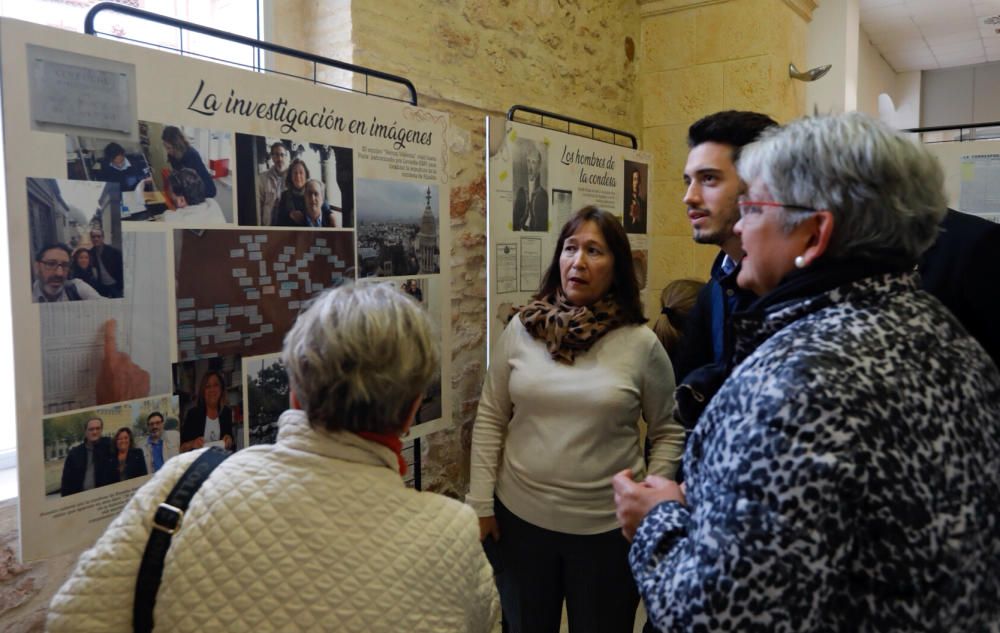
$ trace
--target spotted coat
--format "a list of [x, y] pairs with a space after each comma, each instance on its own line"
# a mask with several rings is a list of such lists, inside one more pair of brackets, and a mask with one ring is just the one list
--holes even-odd
[[917, 289], [916, 275], [887, 274], [853, 282], [814, 297], [773, 306], [765, 315], [734, 322], [738, 366], [711, 402], [691, 436], [686, 453], [688, 506], [673, 501], [658, 505], [641, 523], [629, 559], [652, 620], [664, 631], [1000, 631], [1000, 372], [981, 348], [935, 298]]

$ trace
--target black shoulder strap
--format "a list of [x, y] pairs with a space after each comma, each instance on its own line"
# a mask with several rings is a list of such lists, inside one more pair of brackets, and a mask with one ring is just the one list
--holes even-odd
[[74, 283], [72, 283], [72, 280], [67, 280], [64, 286], [64, 291], [66, 295], [70, 301], [77, 301], [81, 299], [81, 297]]
[[214, 469], [230, 455], [219, 448], [211, 448], [198, 457], [181, 476], [169, 494], [165, 502], [160, 504], [153, 518], [153, 527], [143, 555], [137, 578], [133, 611], [133, 630], [137, 633], [150, 633], [153, 628], [153, 610], [163, 571], [165, 558], [174, 534], [181, 528], [183, 516], [195, 494]]

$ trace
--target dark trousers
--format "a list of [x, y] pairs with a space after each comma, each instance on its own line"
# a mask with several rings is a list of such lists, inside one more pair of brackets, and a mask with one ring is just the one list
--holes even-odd
[[495, 559], [498, 585], [506, 628], [512, 633], [559, 633], [562, 605], [565, 598], [570, 633], [632, 633], [639, 597], [627, 560], [629, 544], [618, 529], [595, 535], [574, 535], [547, 530], [524, 521], [509, 511], [498, 499], [494, 502], [501, 537], [496, 546]]

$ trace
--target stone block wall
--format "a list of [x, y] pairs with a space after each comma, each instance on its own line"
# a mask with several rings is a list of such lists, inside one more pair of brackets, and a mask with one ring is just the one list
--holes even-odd
[[694, 244], [682, 199], [685, 191], [682, 176], [687, 154], [686, 128], [701, 116], [724, 109], [751, 110], [767, 113], [782, 123], [802, 115], [805, 101], [804, 84], [788, 79], [787, 66], [793, 61], [801, 68], [805, 64], [807, 25], [814, 4], [809, 0], [641, 0], [640, 69], [637, 94], [642, 104], [642, 135], [645, 149], [655, 154], [656, 168], [652, 187], [656, 206], [650, 210], [653, 254], [650, 264], [650, 287], [654, 298], [672, 280], [682, 278], [706, 279], [712, 262], [718, 252], [718, 247]]

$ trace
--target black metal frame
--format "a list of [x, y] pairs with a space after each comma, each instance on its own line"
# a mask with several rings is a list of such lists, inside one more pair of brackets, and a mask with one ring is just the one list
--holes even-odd
[[[537, 124], [524, 121], [519, 122], [547, 129], [544, 123], [545, 118], [555, 119], [566, 123], [566, 133], [588, 138], [585, 134], [570, 131], [570, 124], [591, 128], [590, 138], [598, 141], [620, 146], [616, 139], [620, 136], [630, 139], [632, 150], [638, 150], [638, 142], [636, 136], [631, 133], [567, 116], [523, 105], [514, 105], [507, 111], [507, 121], [514, 121], [514, 115], [518, 112], [524, 112], [541, 117], [541, 123]], [[596, 129], [612, 134], [612, 141], [597, 138], [593, 135]]]
[[959, 130], [959, 141], [973, 140], [975, 139], [966, 139], [963, 130], [974, 130], [980, 128], [1000, 127], [1000, 122], [985, 122], [983, 123], [977, 123], [958, 125], [933, 126], [913, 128], [900, 130], [905, 133], [918, 133], [937, 132], [955, 130]]
[[[111, 2], [101, 2], [90, 9], [85, 18], [84, 27], [85, 33], [96, 36], [103, 35], [125, 40], [131, 39], [108, 33], [96, 31], [94, 23], [97, 14], [106, 11], [116, 12], [178, 29], [183, 33], [185, 30], [251, 47], [258, 51], [262, 50], [297, 58], [313, 64], [313, 75], [311, 81], [315, 84], [397, 101], [407, 101], [396, 97], [370, 93], [368, 82], [370, 77], [401, 85], [406, 88], [410, 96], [409, 103], [417, 106], [417, 93], [413, 83], [406, 78], [361, 66], [320, 56], [264, 41], [208, 27], [124, 5]], [[365, 76], [365, 86], [364, 90], [322, 82], [317, 79], [317, 69], [319, 65], [329, 66]], [[263, 68], [257, 65], [251, 66], [237, 64], [257, 70], [309, 80], [307, 77]], [[180, 48], [162, 47], [184, 55], [183, 37], [180, 37]], [[193, 54], [203, 58], [230, 63], [236, 63], [229, 60], [222, 60], [199, 54]]]

